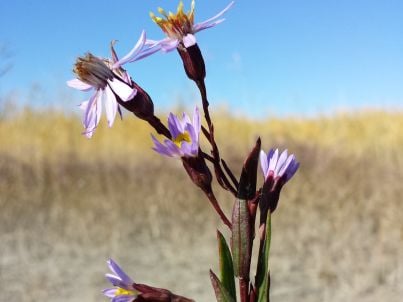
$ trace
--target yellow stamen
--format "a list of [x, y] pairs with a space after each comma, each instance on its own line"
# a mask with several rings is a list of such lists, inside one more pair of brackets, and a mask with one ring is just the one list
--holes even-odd
[[181, 147], [181, 144], [184, 142], [186, 142], [190, 143], [191, 141], [191, 139], [189, 133], [186, 131], [187, 132], [181, 133], [172, 141], [179, 147]]
[[180, 1], [178, 5], [177, 11], [178, 15], [179, 13], [183, 13], [183, 9], [184, 5], [182, 1]]
[[165, 10], [159, 7], [157, 10], [164, 18], [157, 17], [152, 13], [150, 13], [150, 16], [155, 23], [161, 27], [161, 28], [169, 37], [182, 40], [182, 38], [193, 31], [194, 17], [195, 1], [193, 0], [191, 3], [191, 8], [189, 12], [185, 13], [184, 10], [184, 5], [182, 1], [179, 2], [176, 14], [169, 11], [168, 15]]
[[115, 296], [124, 295], [137, 295], [137, 291], [132, 290], [128, 290], [121, 288], [117, 288], [117, 290], [115, 292]]

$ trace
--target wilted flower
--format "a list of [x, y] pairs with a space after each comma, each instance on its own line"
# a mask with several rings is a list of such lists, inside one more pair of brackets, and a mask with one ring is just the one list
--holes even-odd
[[159, 13], [166, 18], [157, 17], [151, 12], [150, 15], [154, 22], [160, 26], [167, 36], [166, 38], [158, 42], [160, 44], [163, 51], [170, 51], [178, 47], [179, 44], [183, 44], [183, 46], [187, 48], [197, 43], [194, 34], [202, 30], [213, 27], [218, 24], [224, 21], [226, 19], [219, 19], [223, 14], [233, 6], [234, 0], [225, 8], [215, 16], [203, 22], [196, 24], [194, 22], [195, 1], [192, 0], [191, 5], [191, 9], [187, 14], [183, 10], [183, 3], [181, 0], [178, 6], [176, 14], [170, 12], [167, 14], [162, 8], [158, 8]]
[[[233, 1], [223, 10], [215, 16], [201, 23], [194, 24], [194, 17], [195, 1], [193, 0], [191, 4], [191, 9], [187, 14], [183, 10], [183, 1], [180, 2], [176, 14], [169, 12], [168, 14], [161, 8], [157, 9], [164, 18], [158, 17], [150, 12], [151, 17], [156, 24], [158, 24], [168, 37], [158, 41], [150, 40], [145, 41], [148, 48], [146, 54], [148, 55], [161, 49], [164, 53], [177, 49], [182, 59], [187, 76], [194, 81], [202, 81], [206, 74], [204, 61], [200, 50], [196, 43], [196, 39], [194, 34], [200, 31], [214, 26], [224, 21], [226, 19], [219, 19], [227, 10], [231, 8], [234, 3]], [[134, 51], [132, 50], [114, 65], [116, 67], [135, 60]]]
[[295, 156], [293, 154], [288, 157], [288, 151], [286, 150], [283, 151], [279, 157], [279, 149], [273, 150], [272, 148], [267, 155], [262, 149], [260, 155], [261, 168], [263, 172], [265, 179], [271, 178], [275, 179], [282, 178], [284, 182], [287, 182], [295, 173], [298, 170], [299, 164], [296, 160]]
[[111, 302], [129, 302], [133, 301], [138, 296], [139, 292], [134, 289], [133, 284], [134, 286], [134, 281], [120, 268], [118, 264], [111, 259], [110, 258], [107, 262], [109, 268], [114, 274], [106, 274], [105, 276], [108, 280], [114, 287], [103, 290], [103, 294], [108, 297], [111, 298]]
[[[126, 71], [121, 68], [113, 68], [113, 64], [116, 63], [117, 57], [112, 45], [112, 59], [106, 59], [97, 57], [89, 53], [82, 57], [79, 57], [75, 63], [74, 72], [78, 77], [67, 82], [67, 86], [83, 91], [95, 90], [93, 94], [88, 101], [83, 102], [79, 107], [84, 110], [83, 124], [85, 128], [84, 134], [89, 138], [92, 136], [99, 123], [102, 111], [102, 102], [104, 102], [106, 115], [109, 128], [113, 125], [117, 112], [121, 113], [118, 102], [124, 104], [132, 99], [137, 95], [138, 91]], [[143, 31], [135, 47], [134, 55], [136, 59], [144, 58], [147, 53], [147, 48], [144, 48], [146, 37]]]
[[169, 114], [168, 121], [168, 127], [172, 137], [172, 139], [165, 139], [163, 143], [159, 142], [153, 135], [152, 137], [154, 144], [154, 150], [160, 154], [171, 157], [197, 157], [199, 148], [199, 136], [201, 128], [200, 116], [198, 108], [195, 106], [192, 122], [189, 117], [184, 112], [181, 119], [171, 113]]

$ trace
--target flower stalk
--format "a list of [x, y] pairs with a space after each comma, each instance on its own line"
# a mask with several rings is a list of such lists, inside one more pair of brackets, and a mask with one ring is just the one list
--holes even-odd
[[[221, 232], [217, 232], [219, 247], [220, 277], [210, 270], [210, 278], [218, 301], [237, 302], [236, 277], [238, 281], [240, 302], [268, 302], [270, 298], [270, 280], [269, 259], [271, 239], [271, 217], [278, 206], [281, 190], [300, 167], [294, 155], [288, 156], [288, 152], [271, 149], [267, 154], [261, 149], [260, 137], [244, 162], [239, 181], [220, 154], [219, 147], [215, 139], [215, 128], [211, 117], [205, 84], [206, 70], [205, 63], [195, 35], [199, 31], [213, 27], [225, 20], [220, 17], [233, 6], [234, 1], [216, 15], [200, 23], [194, 23], [195, 1], [192, 0], [190, 11], [185, 12], [181, 1], [176, 13], [167, 13], [161, 8], [157, 9], [163, 17], [158, 17], [151, 12], [151, 19], [162, 29], [166, 36], [163, 40], [148, 40], [143, 30], [133, 49], [120, 59], [114, 48], [115, 40], [110, 44], [111, 58], [97, 57], [90, 53], [78, 58], [74, 66], [76, 78], [67, 82], [69, 86], [82, 91], [92, 91], [91, 97], [79, 106], [84, 112], [83, 119], [84, 133], [89, 139], [93, 135], [100, 122], [103, 106], [109, 128], [113, 125], [116, 115], [122, 116], [122, 107], [150, 125], [160, 136], [151, 135], [153, 150], [161, 155], [179, 160], [194, 185], [202, 190], [217, 214], [230, 231], [230, 248]], [[200, 111], [195, 106], [192, 118], [185, 113], [180, 117], [170, 112], [166, 127], [154, 113], [154, 104], [149, 94], [133, 80], [122, 65], [143, 59], [157, 52], [169, 52], [176, 49], [179, 54], [187, 77], [197, 85], [200, 94], [206, 127], [202, 126]], [[191, 302], [191, 299], [175, 294], [168, 290], [135, 282], [110, 258], [107, 263], [111, 273], [105, 275], [112, 287], [104, 290], [103, 294], [114, 302], [152, 301], [169, 302]], [[232, 210], [231, 220], [226, 216], [214, 193], [212, 184], [214, 176], [218, 184], [235, 197]], [[259, 247], [256, 272], [253, 285], [251, 281], [250, 270], [253, 252], [253, 242], [256, 232], [255, 223], [258, 210], [260, 217], [258, 229]], [[210, 154], [203, 152], [200, 143], [200, 131], [208, 139]], [[257, 173], [259, 159], [263, 177], [262, 185], [258, 185]], [[214, 175], [211, 173], [209, 166], [214, 167]]]
[[202, 128], [204, 133], [208, 140], [212, 148], [211, 151], [212, 156], [211, 161], [214, 165], [214, 169], [217, 181], [223, 189], [230, 191], [235, 197], [237, 190], [238, 183], [234, 180], [235, 178], [226, 163], [224, 164], [226, 172], [230, 175], [230, 178], [232, 182], [232, 185], [221, 166], [222, 161], [220, 155], [218, 147], [215, 140], [214, 131], [214, 126], [211, 119], [209, 111], [209, 103], [207, 97], [207, 93], [205, 84], [204, 80], [196, 82], [198, 88], [201, 96], [204, 115], [206, 122], [208, 126], [208, 130]]

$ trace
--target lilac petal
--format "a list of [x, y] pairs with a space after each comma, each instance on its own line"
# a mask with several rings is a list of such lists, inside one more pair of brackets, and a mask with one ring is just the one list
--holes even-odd
[[115, 64], [119, 60], [115, 50], [114, 48], [114, 44], [115, 45], [117, 41], [116, 40], [112, 40], [110, 44], [111, 52], [112, 59], [112, 63]]
[[193, 156], [197, 156], [199, 147], [198, 135], [197, 135], [193, 125], [187, 123], [186, 130], [189, 134], [191, 142], [190, 143], [184, 142], [183, 141], [182, 145], [186, 143], [187, 144], [189, 145], [189, 153]]
[[278, 176], [282, 177], [286, 172], [288, 169], [290, 165], [295, 159], [294, 155], [292, 155], [288, 157], [284, 164], [280, 167], [278, 172]]
[[136, 59], [136, 61], [140, 60], [153, 54], [161, 50], [161, 46], [160, 45], [156, 45], [154, 46], [153, 46], [141, 51], [138, 55]]
[[182, 142], [180, 149], [183, 155], [184, 156], [188, 156], [192, 157], [196, 155], [197, 155], [192, 152], [192, 145], [190, 143], [186, 142]]
[[279, 172], [283, 166], [286, 161], [288, 157], [288, 152], [286, 148], [281, 154], [277, 162], [275, 171], [275, 175], [279, 175]]
[[177, 39], [166, 38], [160, 41], [160, 47], [162, 52], [166, 53], [171, 51], [177, 48], [179, 44], [179, 40]]
[[199, 150], [199, 144], [197, 143], [192, 142], [191, 147], [191, 153], [195, 158], [198, 154]]
[[113, 302], [131, 302], [138, 296], [134, 295], [120, 295], [115, 297], [110, 301]]
[[101, 93], [100, 91], [96, 91], [96, 93], [92, 96], [88, 102], [86, 110], [84, 114], [83, 123], [86, 130], [84, 133], [88, 138], [92, 137], [92, 135], [96, 127], [98, 126], [100, 119], [102, 111], [102, 106]]
[[187, 124], [185, 127], [185, 131], [189, 133], [190, 139], [190, 141], [193, 143], [194, 142], [198, 143], [198, 137], [194, 128], [192, 124]]
[[271, 148], [268, 153], [267, 156], [268, 162], [273, 155], [275, 151], [273, 151], [275, 150]]
[[91, 97], [87, 104], [87, 107], [85, 112], [84, 115], [83, 123], [85, 128], [95, 128], [98, 124], [100, 120], [102, 111], [102, 107], [101, 92], [97, 90]]
[[189, 116], [185, 113], [182, 114], [182, 120], [181, 118], [180, 122], [182, 126], [183, 131], [181, 132], [183, 133], [187, 124], [191, 124], [191, 121]]
[[196, 44], [196, 37], [192, 34], [187, 34], [182, 40], [185, 47], [186, 48], [188, 48]]
[[235, 1], [231, 1], [224, 9], [214, 16], [213, 17], [206, 20], [193, 26], [193, 30], [195, 33], [205, 28], [202, 27], [204, 27], [208, 24], [219, 18], [224, 14], [234, 5]]
[[113, 65], [114, 70], [116, 68], [117, 68], [126, 63], [135, 61], [137, 59], [136, 57], [139, 53], [144, 45], [146, 41], [146, 34], [144, 30], [143, 30], [137, 42], [130, 52]]
[[161, 145], [156, 146], [151, 149], [153, 150], [161, 155], [163, 155], [169, 157], [174, 157], [174, 155], [169, 152], [165, 147], [165, 146], [161, 144]]
[[107, 86], [103, 92], [103, 99], [105, 106], [105, 111], [107, 119], [108, 125], [111, 128], [113, 124], [115, 119], [118, 107], [118, 104], [116, 100], [115, 96], [109, 86]]
[[287, 182], [290, 178], [291, 179], [298, 169], [300, 164], [298, 163], [300, 162], [293, 161], [290, 165], [286, 172], [286, 180]]
[[93, 130], [87, 130], [81, 133], [84, 135], [89, 139], [92, 138], [93, 135], [95, 131], [95, 129], [91, 129]]
[[112, 274], [105, 274], [105, 278], [114, 286], [116, 286], [122, 288], [127, 289], [129, 288], [127, 284], [122, 281], [119, 277]]
[[269, 169], [268, 163], [268, 159], [266, 154], [262, 149], [260, 152], [260, 160], [261, 168], [265, 179], [267, 177]]
[[116, 288], [107, 288], [109, 289], [104, 289], [102, 292], [104, 295], [110, 298], [116, 297], [115, 296], [115, 294], [117, 290]]
[[157, 40], [147, 39], [145, 42], [145, 46], [153, 47], [158, 45], [162, 43], [162, 41], [164, 41], [170, 38], [165, 38], [161, 40]]
[[88, 106], [89, 101], [83, 101], [83, 102], [78, 105], [78, 106], [81, 110], [86, 111], [86, 110]]
[[158, 153], [162, 155], [169, 156], [167, 157], [172, 157], [173, 155], [168, 149], [166, 146], [161, 143], [152, 135], [151, 135], [154, 143], [154, 147], [152, 149]]
[[122, 270], [118, 264], [111, 259], [110, 258], [107, 262], [108, 265], [111, 271], [117, 275], [123, 282], [129, 285], [131, 285], [134, 283], [132, 279]]
[[199, 134], [201, 130], [201, 123], [199, 110], [197, 106], [196, 106], [194, 110], [193, 119], [193, 124], [192, 122], [195, 132], [196, 130], [197, 137], [199, 137]]
[[192, 30], [193, 30], [194, 33], [196, 33], [203, 30], [214, 27], [219, 24], [226, 20], [224, 18], [210, 23], [203, 23], [205, 22], [198, 24], [194, 25]]
[[184, 130], [180, 122], [176, 116], [172, 113], [170, 113], [168, 117], [168, 127], [173, 139], [175, 139], [179, 134], [184, 132]]
[[126, 102], [132, 99], [137, 93], [137, 89], [133, 88], [130, 87], [127, 83], [123, 82], [116, 78], [115, 78], [111, 80], [108, 79], [107, 81], [109, 85], [115, 94], [119, 96], [120, 99], [124, 102]]
[[168, 151], [173, 155], [171, 156], [181, 156], [183, 155], [179, 147], [174, 143], [170, 140], [166, 139], [165, 141], [164, 139], [165, 147], [166, 145]]
[[268, 156], [269, 160], [269, 171], [273, 171], [274, 172], [275, 170], [278, 158], [278, 154], [279, 152], [277, 148], [269, 159], [269, 157]]
[[79, 90], [82, 91], [88, 91], [92, 89], [93, 87], [90, 85], [78, 79], [73, 79], [66, 82], [68, 86]]

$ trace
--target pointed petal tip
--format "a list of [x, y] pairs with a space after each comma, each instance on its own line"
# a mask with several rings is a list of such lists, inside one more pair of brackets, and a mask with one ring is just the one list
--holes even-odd
[[93, 87], [90, 85], [80, 80], [80, 79], [75, 78], [67, 81], [66, 82], [67, 86], [68, 86], [75, 89], [82, 91], [87, 91], [92, 89]]

